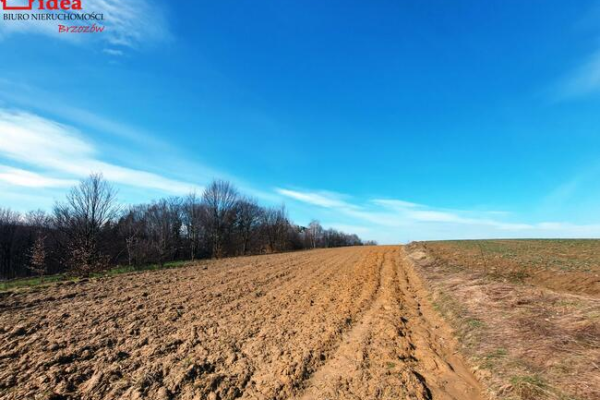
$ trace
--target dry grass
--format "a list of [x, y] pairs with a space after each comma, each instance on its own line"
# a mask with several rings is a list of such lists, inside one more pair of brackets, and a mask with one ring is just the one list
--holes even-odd
[[[570, 260], [561, 271], [553, 262], [560, 256], [552, 256], [553, 252], [566, 255], [568, 249], [600, 247], [600, 242], [587, 241], [572, 244], [567, 242], [539, 241], [524, 244], [517, 241], [496, 241], [492, 242], [452, 242], [413, 244], [409, 248], [419, 270], [431, 287], [436, 307], [452, 325], [479, 378], [487, 384], [493, 397], [513, 400], [600, 399], [600, 300], [596, 294], [576, 293], [568, 278], [562, 292], [559, 281], [552, 279], [551, 274], [561, 274], [562, 279], [571, 273], [588, 275], [586, 282], [594, 282], [600, 263], [593, 265], [591, 252], [584, 252], [581, 260]], [[546, 255], [552, 260], [546, 266], [540, 258]], [[587, 285], [587, 292], [593, 291], [593, 285]], [[541, 271], [546, 279], [537, 279]], [[518, 251], [524, 252], [521, 259]]]

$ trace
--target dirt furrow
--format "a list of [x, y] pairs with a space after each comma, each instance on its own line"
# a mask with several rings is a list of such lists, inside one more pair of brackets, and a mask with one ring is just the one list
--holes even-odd
[[480, 395], [475, 381], [464, 383], [463, 377], [457, 375], [452, 368], [434, 348], [439, 347], [434, 341], [437, 337], [429, 333], [428, 321], [423, 317], [419, 300], [405, 270], [407, 267], [398, 248], [386, 249], [380, 266], [381, 271], [379, 288], [374, 302], [358, 323], [344, 335], [342, 342], [333, 356], [306, 384], [307, 388], [297, 398], [302, 400], [317, 399], [396, 399], [400, 398], [423, 399], [443, 398], [454, 399], [476, 399]]

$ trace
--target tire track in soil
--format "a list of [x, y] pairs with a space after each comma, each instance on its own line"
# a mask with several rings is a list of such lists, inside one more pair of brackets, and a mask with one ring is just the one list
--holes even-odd
[[[441, 338], [430, 330], [430, 322], [423, 315], [421, 304], [417, 294], [420, 286], [414, 287], [408, 275], [415, 276], [410, 273], [402, 250], [395, 248], [385, 250], [385, 258], [381, 266], [380, 282], [375, 300], [354, 327], [344, 334], [338, 349], [329, 360], [304, 383], [305, 387], [295, 400], [366, 399], [414, 399], [418, 400], [445, 399], [465, 400], [482, 398], [478, 382], [471, 375], [461, 359], [454, 355], [451, 349], [445, 349], [436, 343]], [[445, 359], [450, 359], [459, 368], [459, 372]]]

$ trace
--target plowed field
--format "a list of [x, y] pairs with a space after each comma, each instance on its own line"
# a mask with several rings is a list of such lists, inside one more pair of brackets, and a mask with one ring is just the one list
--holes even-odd
[[455, 350], [455, 343], [448, 329], [426, 301], [427, 295], [401, 247], [355, 247], [213, 261], [178, 269], [140, 273], [11, 293], [0, 298], [0, 398], [85, 399], [423, 399], [481, 399], [480, 388]]

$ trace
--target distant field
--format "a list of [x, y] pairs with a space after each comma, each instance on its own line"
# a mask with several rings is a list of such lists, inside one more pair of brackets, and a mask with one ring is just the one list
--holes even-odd
[[490, 240], [486, 241], [454, 241], [428, 242], [421, 245], [449, 266], [474, 270], [484, 270], [489, 277], [502, 278], [515, 282], [521, 281], [560, 291], [565, 291], [580, 294], [600, 295], [600, 240]]
[[486, 241], [453, 241], [412, 243], [408, 248], [408, 252], [432, 290], [433, 303], [453, 326], [470, 361], [476, 367], [479, 378], [487, 384], [494, 396], [504, 399], [534, 400], [555, 399], [600, 399], [600, 240], [490, 240]]

